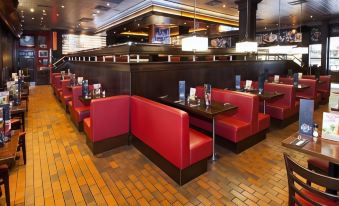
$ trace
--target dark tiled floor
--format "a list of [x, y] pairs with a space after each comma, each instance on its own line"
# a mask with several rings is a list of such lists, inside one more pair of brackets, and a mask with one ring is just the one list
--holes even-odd
[[[221, 158], [216, 162], [210, 163], [208, 172], [183, 186], [179, 187], [159, 169], [132, 146], [126, 146], [95, 157], [86, 146], [84, 133], [79, 133], [53, 95], [50, 86], [39, 86], [31, 89], [31, 93], [27, 121], [27, 166], [23, 165], [22, 160], [18, 161], [16, 167], [12, 169], [10, 177], [11, 201], [13, 205], [128, 205], [286, 205], [288, 196], [286, 175], [282, 153], [287, 152], [304, 165], [308, 156], [288, 150], [281, 146], [281, 141], [297, 130], [297, 122], [281, 130], [272, 129], [264, 141], [238, 155], [232, 153], [220, 147], [216, 148]], [[321, 123], [322, 112], [328, 110], [328, 105], [319, 107], [315, 114], [316, 122]], [[4, 204], [4, 197], [0, 197], [0, 204]], [[338, 97], [332, 97], [336, 102]]]

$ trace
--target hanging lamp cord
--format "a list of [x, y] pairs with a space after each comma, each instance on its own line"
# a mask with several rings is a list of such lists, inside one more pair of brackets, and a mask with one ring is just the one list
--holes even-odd
[[249, 0], [247, 0], [247, 13], [246, 26], [245, 41], [248, 40], [248, 28], [249, 14]]
[[281, 29], [281, 0], [279, 0], [279, 31], [278, 42], [278, 46], [280, 43]]

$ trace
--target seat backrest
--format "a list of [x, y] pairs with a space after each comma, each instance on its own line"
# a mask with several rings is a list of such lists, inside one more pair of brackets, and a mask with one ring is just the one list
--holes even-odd
[[318, 89], [322, 90], [326, 90], [326, 91], [330, 92], [331, 84], [331, 75], [323, 75], [325, 76], [320, 76], [320, 81], [324, 81], [323, 82], [321, 85], [320, 83]]
[[187, 113], [181, 110], [155, 102], [138, 96], [131, 96], [131, 130], [132, 134], [159, 153], [162, 156], [178, 168], [182, 169], [189, 166], [190, 157], [189, 146], [189, 118]]
[[293, 86], [293, 85], [282, 84], [270, 83], [265, 83], [264, 88], [265, 91], [272, 92], [277, 92], [285, 94], [280, 98], [276, 98], [270, 101], [269, 103], [275, 103], [284, 105], [290, 108], [296, 107], [295, 106], [296, 94], [295, 89]]
[[91, 131], [92, 133], [93, 141], [99, 141], [111, 137], [113, 137], [128, 133], [129, 131], [129, 103], [130, 97], [127, 95], [119, 95], [121, 96], [116, 96], [91, 100], [90, 111]]
[[309, 79], [300, 79], [299, 82], [299, 84], [307, 85], [311, 87], [304, 89], [300, 91], [297, 91], [297, 96], [300, 95], [308, 97], [312, 99], [316, 100], [317, 94], [317, 80]]
[[85, 105], [79, 100], [79, 96], [83, 95], [82, 94], [82, 86], [76, 86], [72, 87], [72, 107], [75, 108], [79, 107], [83, 107]]
[[61, 80], [61, 86], [63, 94], [64, 95], [70, 95], [71, 93], [71, 91], [66, 87], [69, 86], [70, 86], [70, 79], [64, 79], [66, 80]]
[[55, 85], [56, 82], [55, 79], [56, 81], [55, 76], [61, 75], [60, 76], [62, 75], [59, 73], [52, 73], [52, 83], [51, 81], [52, 85]]
[[[329, 200], [333, 202], [333, 205], [339, 205], [339, 195], [330, 194], [318, 189], [319, 188], [312, 187], [305, 183], [308, 179], [308, 181], [325, 188], [337, 191], [339, 191], [339, 179], [326, 176], [316, 173], [305, 168], [301, 166], [290, 158], [285, 152], [284, 154], [285, 164], [287, 172], [289, 193], [289, 205], [304, 205], [306, 202], [310, 205], [321, 205], [308, 195], [306, 194], [312, 194]], [[301, 188], [302, 189], [308, 192], [301, 192]], [[298, 198], [295, 197], [298, 196]]]
[[293, 85], [293, 78], [287, 77], [281, 77], [280, 76], [279, 81], [284, 84], [288, 84]]
[[305, 79], [315, 79], [316, 78], [315, 75], [302, 75], [302, 78]]
[[54, 84], [57, 89], [61, 89], [61, 75], [56, 75], [55, 74], [54, 79], [55, 84]]

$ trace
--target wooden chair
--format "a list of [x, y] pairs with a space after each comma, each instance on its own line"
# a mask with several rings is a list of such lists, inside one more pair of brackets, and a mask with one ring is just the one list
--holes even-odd
[[339, 196], [336, 194], [331, 194], [316, 188], [309, 186], [305, 181], [309, 181], [317, 185], [322, 187], [327, 188], [327, 190], [339, 191], [339, 178], [334, 178], [313, 172], [301, 166], [292, 160], [288, 155], [284, 153], [284, 156], [287, 173], [288, 180], [289, 194], [289, 205], [292, 206], [298, 205], [301, 206], [320, 206], [325, 205], [330, 206], [339, 205]]
[[[10, 206], [10, 197], [9, 180], [9, 169], [7, 164], [3, 164], [1, 165], [0, 166], [0, 185], [4, 185], [5, 191], [6, 201], [6, 205], [9, 206]], [[0, 196], [2, 195], [1, 188], [0, 189]]]

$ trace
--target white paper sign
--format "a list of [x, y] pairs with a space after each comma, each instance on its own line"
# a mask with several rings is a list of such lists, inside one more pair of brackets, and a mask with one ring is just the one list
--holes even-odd
[[279, 75], [274, 75], [274, 82], [279, 83]]
[[246, 80], [245, 87], [245, 89], [251, 89], [252, 85], [252, 80]]
[[96, 89], [94, 90], [99, 89], [101, 88], [101, 84], [93, 84], [93, 89]]
[[330, 113], [324, 112], [323, 115], [322, 135], [322, 138], [331, 140], [335, 141], [339, 141], [339, 114], [335, 113]]
[[196, 93], [196, 88], [190, 88], [190, 93], [189, 98], [191, 99], [195, 99]]
[[302, 79], [302, 75], [304, 75], [302, 73], [298, 73], [298, 79]]
[[13, 80], [17, 79], [17, 75], [18, 77], [17, 73], [12, 73], [12, 78]]
[[83, 77], [78, 77], [77, 79], [78, 85], [82, 85]]

